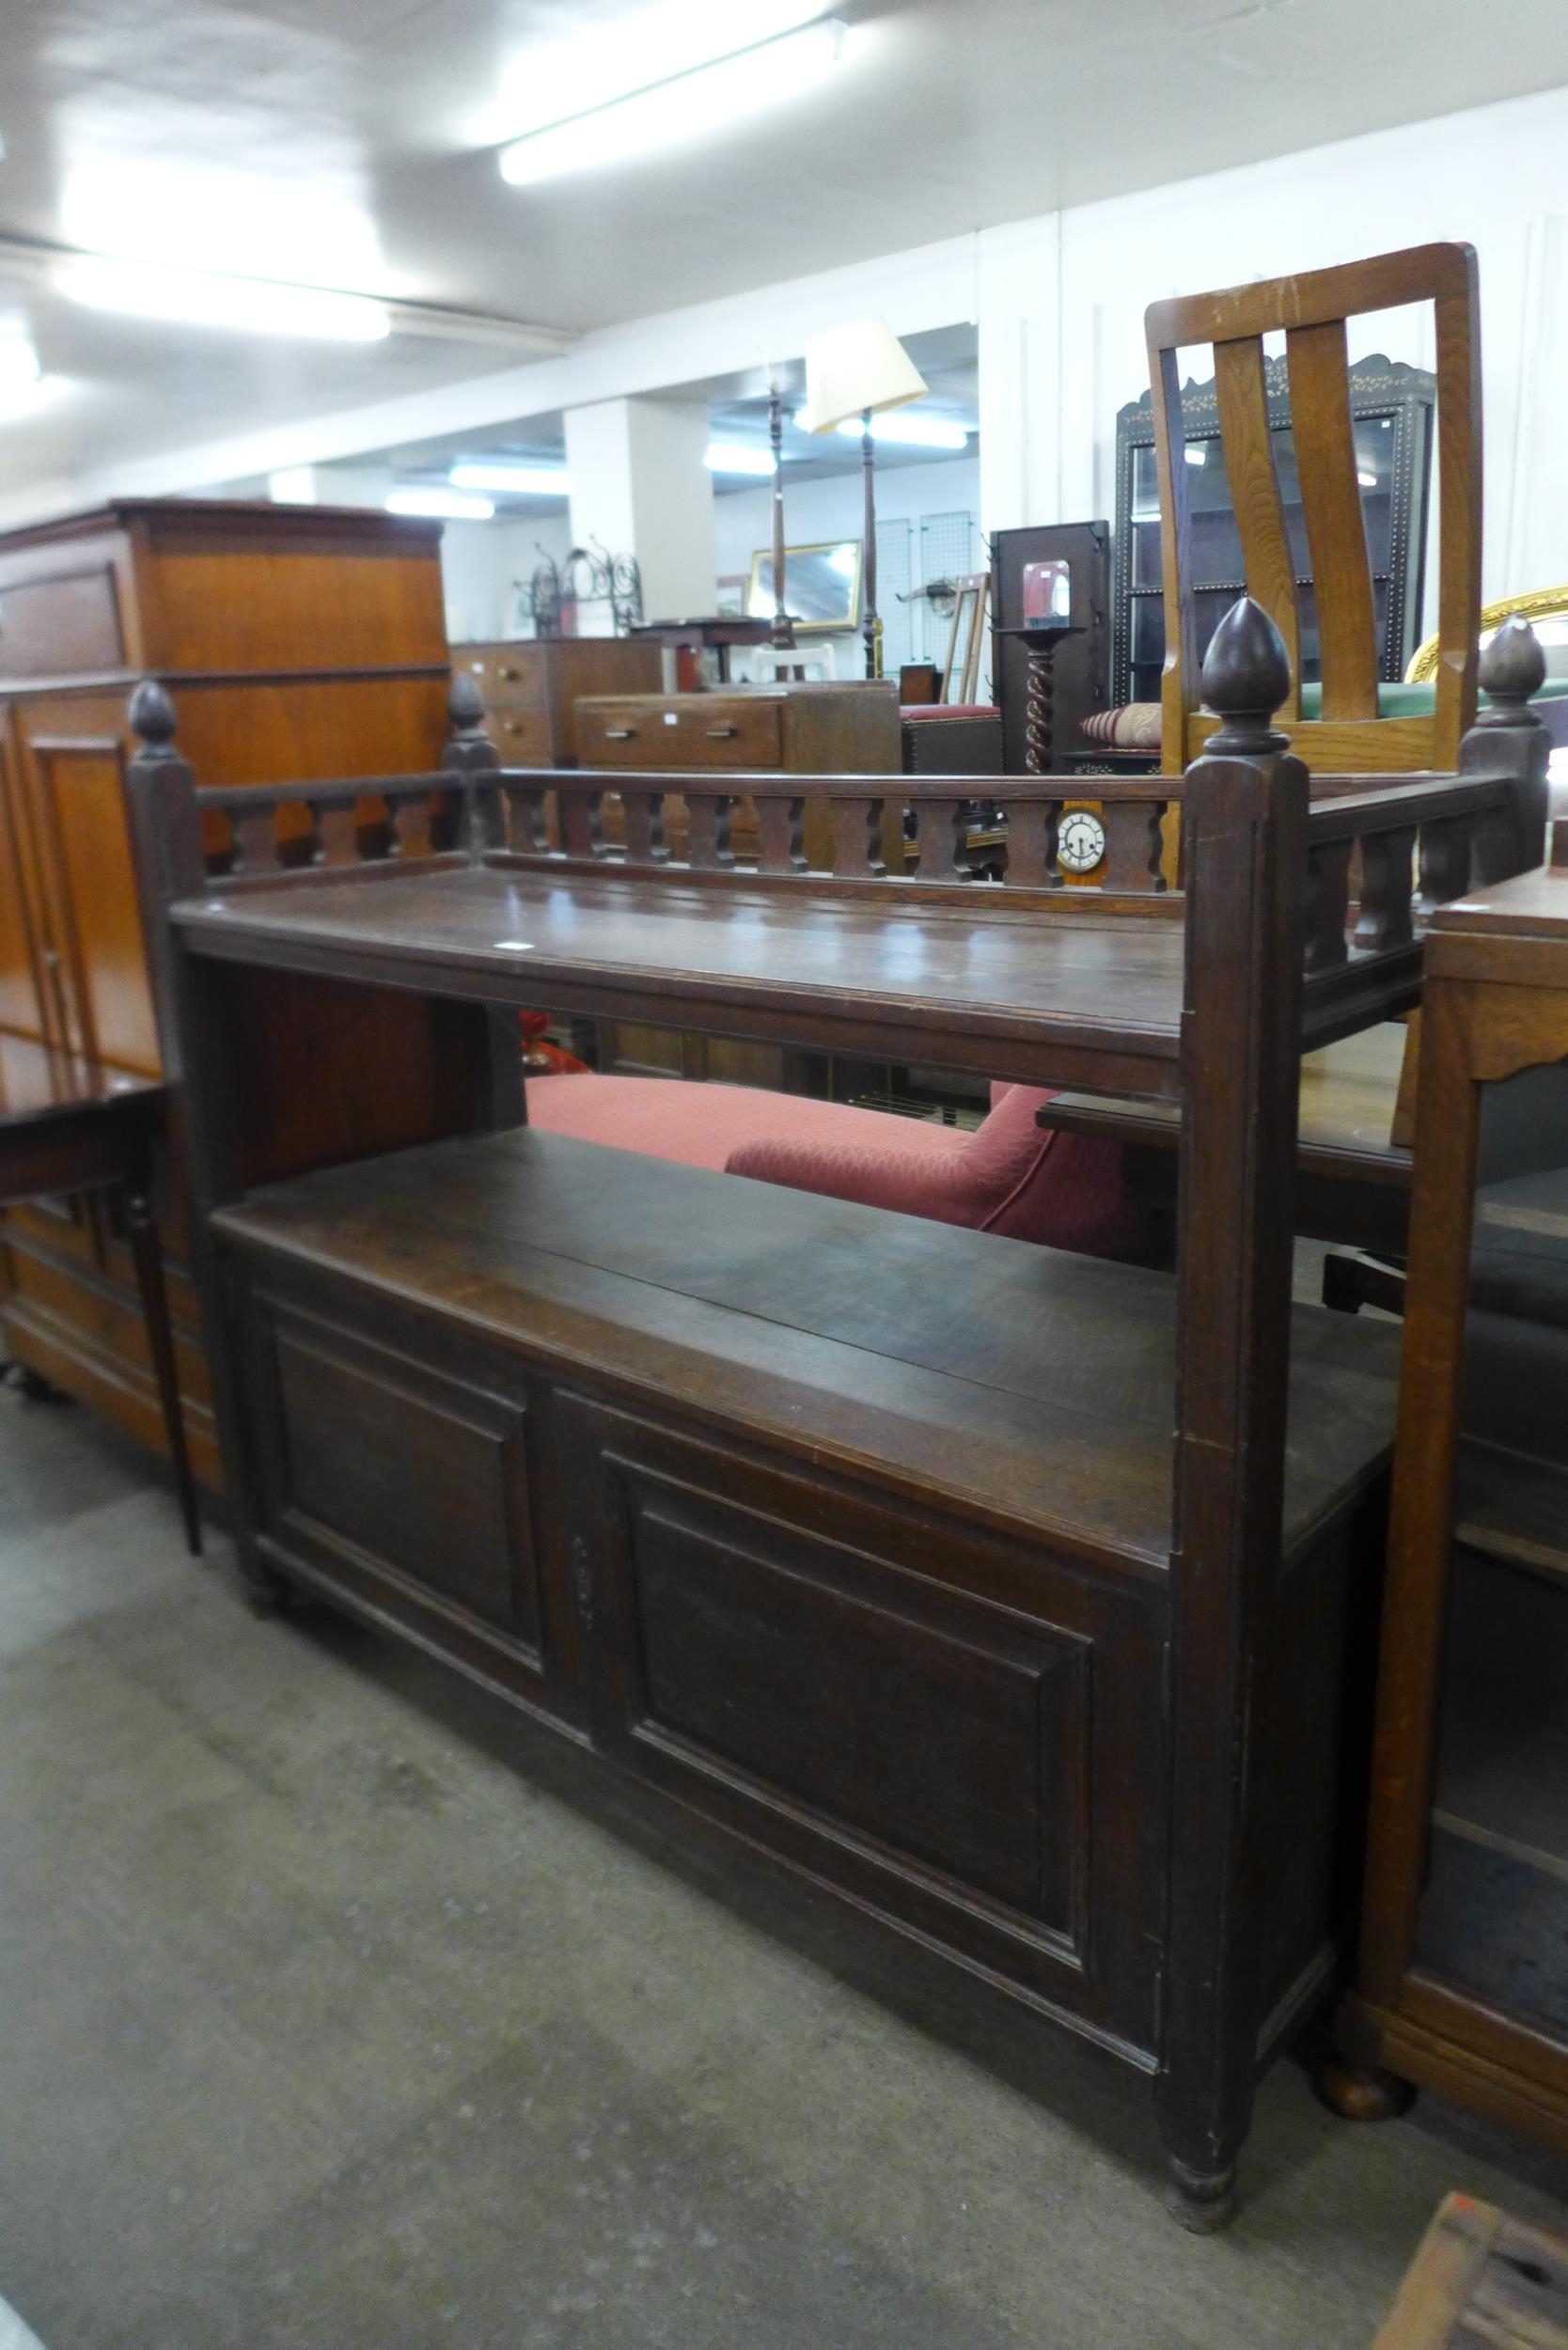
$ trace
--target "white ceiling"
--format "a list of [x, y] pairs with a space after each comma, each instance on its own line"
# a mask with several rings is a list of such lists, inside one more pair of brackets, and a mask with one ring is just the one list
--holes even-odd
[[[305, 226], [273, 273], [580, 332], [1079, 202], [1568, 82], [1568, 7], [1560, 0], [843, 0], [855, 35], [843, 66], [812, 93], [669, 154], [520, 190], [502, 183], [494, 161], [531, 46], [647, 0], [0, 0], [0, 236], [55, 242], [81, 236], [83, 176], [107, 168], [172, 194], [180, 232], [264, 274], [273, 234]], [[399, 334], [380, 345], [301, 344], [101, 316], [74, 307], [0, 259], [0, 323], [25, 320], [64, 391], [29, 419], [0, 425], [0, 494], [35, 480], [474, 377], [516, 363], [515, 350]], [[245, 217], [227, 218], [211, 198], [238, 174], [257, 191]]]

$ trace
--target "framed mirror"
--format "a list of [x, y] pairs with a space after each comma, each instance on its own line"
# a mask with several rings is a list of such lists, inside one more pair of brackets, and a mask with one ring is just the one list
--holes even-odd
[[[863, 546], [859, 539], [785, 548], [785, 603], [797, 633], [854, 630], [860, 625]], [[755, 551], [746, 589], [745, 616], [768, 619], [775, 617], [772, 549]]]

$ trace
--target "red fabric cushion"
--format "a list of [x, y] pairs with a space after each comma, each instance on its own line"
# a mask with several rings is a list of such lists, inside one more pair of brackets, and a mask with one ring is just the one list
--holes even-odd
[[[983, 1123], [971, 1135], [954, 1137], [951, 1130], [914, 1123], [924, 1149], [888, 1149], [889, 1137], [798, 1136], [754, 1140], [735, 1150], [726, 1164], [729, 1172], [1081, 1252], [1108, 1256], [1141, 1256], [1145, 1246], [1144, 1221], [1126, 1198], [1122, 1147], [1109, 1139], [1056, 1133], [1037, 1126], [1034, 1114], [1050, 1096], [1034, 1088], [1007, 1087]], [[911, 1123], [871, 1113], [884, 1127]]]
[[794, 1138], [826, 1149], [855, 1138], [866, 1149], [903, 1150], [917, 1157], [962, 1150], [970, 1136], [871, 1110], [750, 1089], [666, 1078], [561, 1075], [528, 1081], [526, 1091], [529, 1123], [540, 1129], [698, 1167], [723, 1170], [732, 1152], [747, 1144]]
[[530, 1123], [546, 1131], [977, 1229], [1099, 1255], [1141, 1258], [1147, 1248], [1143, 1219], [1125, 1196], [1122, 1151], [1114, 1141], [1041, 1130], [1034, 1113], [1049, 1096], [1028, 1087], [996, 1085], [991, 1113], [973, 1134], [870, 1110], [752, 1089], [663, 1079], [588, 1075], [530, 1081], [527, 1090]]

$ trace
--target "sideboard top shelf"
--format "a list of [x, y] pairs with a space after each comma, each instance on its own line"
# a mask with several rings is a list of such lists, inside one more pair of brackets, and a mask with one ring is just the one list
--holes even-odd
[[772, 891], [728, 874], [719, 887], [626, 874], [568, 876], [498, 863], [331, 880], [316, 874], [178, 902], [171, 916], [188, 949], [203, 956], [435, 993], [767, 1038], [821, 1048], [902, 1054], [1018, 1079], [1118, 1087], [1172, 1098], [1177, 1091], [1184, 932], [1180, 921], [1119, 918], [1087, 910], [1012, 907], [982, 884], [957, 893], [952, 910], [798, 888]]

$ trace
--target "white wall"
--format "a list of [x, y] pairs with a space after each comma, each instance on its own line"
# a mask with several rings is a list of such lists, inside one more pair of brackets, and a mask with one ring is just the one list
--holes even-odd
[[[1142, 312], [1152, 299], [1332, 264], [1425, 242], [1460, 238], [1477, 245], [1482, 287], [1485, 489], [1483, 593], [1488, 598], [1568, 578], [1568, 460], [1560, 425], [1568, 361], [1568, 233], [1562, 156], [1568, 152], [1568, 91], [1557, 91], [1357, 139], [1018, 225], [980, 238], [980, 415], [985, 525], [1113, 516], [1115, 414], [1148, 386]], [[1368, 319], [1352, 329], [1351, 357], [1380, 350], [1392, 358], [1432, 366], [1431, 315], [1403, 310]]]
[[508, 634], [512, 588], [516, 581], [527, 581], [545, 553], [559, 564], [572, 544], [564, 512], [558, 510], [524, 520], [499, 519], [489, 522], [448, 522], [444, 525], [441, 554], [448, 641], [455, 643], [494, 640]]

